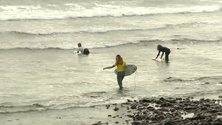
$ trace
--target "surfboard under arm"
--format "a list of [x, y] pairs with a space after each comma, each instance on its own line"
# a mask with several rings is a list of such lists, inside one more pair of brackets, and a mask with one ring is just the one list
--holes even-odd
[[[128, 76], [134, 73], [135, 71], [136, 73], [137, 67], [138, 66], [131, 64], [127, 64], [125, 67], [125, 76]], [[117, 69], [116, 70], [115, 68], [114, 73], [117, 74]]]

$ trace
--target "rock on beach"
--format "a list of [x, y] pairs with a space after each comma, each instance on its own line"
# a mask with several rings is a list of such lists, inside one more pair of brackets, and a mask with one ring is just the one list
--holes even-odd
[[[114, 109], [112, 110], [117, 111], [120, 109], [124, 107], [127, 112], [122, 114], [121, 116], [112, 116], [112, 119], [119, 118], [121, 117], [122, 118], [126, 119], [124, 124], [129, 125], [222, 125], [222, 111], [221, 100], [209, 99], [205, 99], [203, 98], [199, 100], [195, 100], [191, 97], [187, 98], [166, 98], [160, 97], [162, 98], [154, 99], [149, 99], [149, 98], [136, 101], [129, 100], [125, 103], [119, 104], [121, 105], [115, 105]], [[100, 125], [109, 124], [108, 122], [104, 123], [99, 122], [92, 125]], [[119, 123], [118, 119], [116, 119], [115, 125]], [[109, 117], [111, 116], [110, 114]]]

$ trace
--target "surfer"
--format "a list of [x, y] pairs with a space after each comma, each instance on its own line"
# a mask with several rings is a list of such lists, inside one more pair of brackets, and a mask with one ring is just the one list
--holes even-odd
[[117, 55], [116, 58], [116, 63], [112, 66], [104, 68], [103, 69], [103, 70], [112, 68], [116, 66], [117, 66], [117, 80], [119, 87], [120, 90], [122, 90], [122, 81], [125, 75], [125, 67], [126, 63], [120, 55]]
[[87, 48], [83, 48], [81, 44], [82, 43], [78, 43], [78, 49], [77, 53], [81, 52], [83, 54], [88, 55], [90, 53], [88, 49]]
[[154, 59], [157, 59], [161, 51], [162, 53], [162, 54], [160, 58], [161, 60], [165, 52], [165, 62], [168, 63], [169, 59], [169, 55], [171, 51], [170, 50], [169, 48], [161, 46], [162, 45], [158, 45], [157, 47], [157, 51], [158, 49], [159, 51], [156, 58]]

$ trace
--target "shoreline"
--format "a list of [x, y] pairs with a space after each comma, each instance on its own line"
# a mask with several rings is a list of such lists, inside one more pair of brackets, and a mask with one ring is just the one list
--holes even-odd
[[27, 112], [13, 113], [0, 114], [0, 120], [2, 125], [18, 125], [22, 124], [43, 125], [61, 125], [59, 124], [68, 125], [72, 124], [81, 125], [141, 125], [145, 124], [154, 125], [182, 125], [205, 124], [209, 124], [218, 125], [222, 124], [222, 115], [221, 96], [217, 94], [207, 95], [209, 97], [215, 97], [213, 98], [205, 98], [206, 96], [189, 97], [181, 98], [162, 98], [149, 98], [138, 100], [128, 100], [124, 103], [116, 104], [102, 105], [89, 107], [79, 108], [71, 108], [58, 110], [36, 111]]
[[105, 125], [109, 124], [114, 125], [114, 124], [127, 125], [180, 125], [190, 125], [197, 124], [210, 125], [208, 124], [217, 125], [222, 125], [222, 96], [215, 94], [209, 94], [207, 95], [197, 96], [193, 97], [165, 98], [161, 97], [155, 99], [149, 98], [138, 100], [129, 100], [125, 103], [118, 104], [106, 105], [106, 109], [110, 108], [115, 111], [117, 115], [108, 115], [109, 119], [108, 121], [104, 122], [99, 121], [91, 125]]
[[[120, 104], [113, 109], [114, 110], [118, 111], [120, 108], [123, 112], [124, 107], [126, 112], [118, 113], [118, 115], [113, 115], [115, 116], [110, 115], [107, 117], [111, 117], [114, 121], [115, 118], [115, 124], [138, 125], [191, 125], [195, 124], [214, 125], [221, 125], [222, 123], [222, 108], [221, 101], [220, 99], [216, 99], [202, 98], [198, 100], [197, 99], [193, 97], [181, 98], [164, 98], [162, 97], [158, 99], [148, 99], [150, 98], [139, 100], [140, 101], [133, 100], [135, 101], [128, 100], [128, 102]], [[113, 123], [107, 122], [102, 123], [101, 121], [91, 125], [100, 125], [111, 124]]]

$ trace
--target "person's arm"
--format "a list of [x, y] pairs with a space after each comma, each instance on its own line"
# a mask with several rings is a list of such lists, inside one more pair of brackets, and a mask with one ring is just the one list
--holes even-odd
[[115, 67], [115, 65], [112, 66], [103, 68], [103, 70], [108, 69]]
[[78, 47], [77, 53], [81, 52], [80, 51], [80, 48]]
[[160, 51], [159, 51], [155, 59], [157, 59], [160, 53]]
[[160, 59], [162, 59], [162, 58], [164, 54], [164, 53], [163, 51]]

